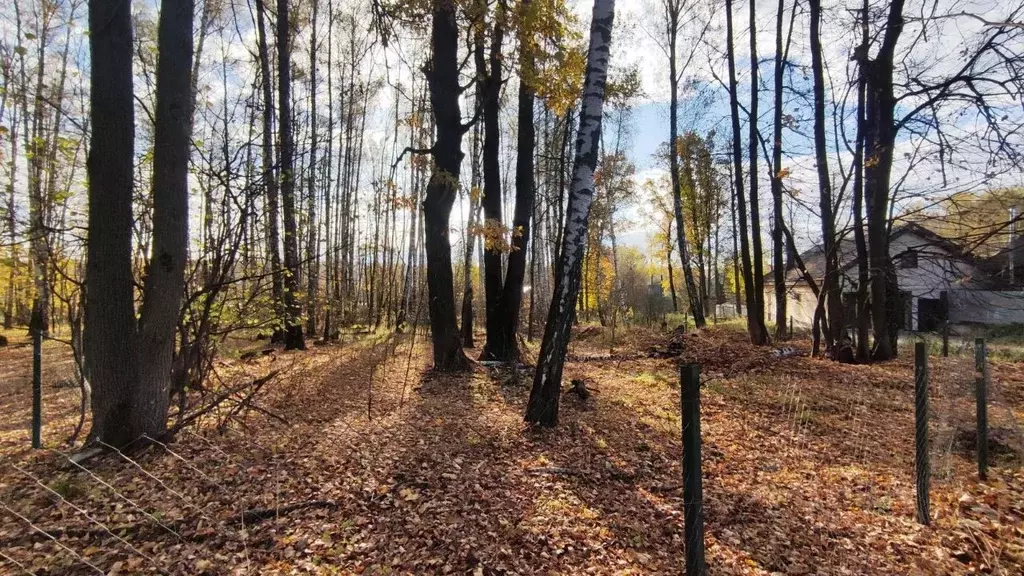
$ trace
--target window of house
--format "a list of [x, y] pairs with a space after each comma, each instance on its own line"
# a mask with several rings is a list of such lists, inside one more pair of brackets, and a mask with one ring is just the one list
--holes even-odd
[[917, 251], [913, 250], [908, 250], [902, 254], [900, 261], [900, 268], [907, 269], [912, 269], [918, 267], [918, 255]]

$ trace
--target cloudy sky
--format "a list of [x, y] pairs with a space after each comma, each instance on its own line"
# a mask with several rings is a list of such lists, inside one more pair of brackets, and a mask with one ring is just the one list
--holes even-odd
[[[978, 136], [985, 133], [984, 121], [968, 107], [957, 105], [935, 111], [956, 154], [939, 156], [933, 127], [909, 126], [899, 136], [892, 182], [901, 189], [901, 205], [932, 201], [959, 190], [977, 190], [992, 186], [1022, 186], [1021, 170], [1009, 162], [986, 166], [989, 156]], [[969, 12], [991, 21], [1020, 20], [1020, 2], [1003, 0], [916, 2], [910, 0], [905, 12], [907, 22], [898, 51], [898, 76], [925, 83], [937, 83], [958, 71], [985, 28], [975, 17], [941, 17]], [[616, 66], [639, 66], [644, 83], [645, 99], [635, 110], [631, 155], [638, 168], [638, 179], [656, 178], [666, 171], [652, 155], [668, 138], [668, 71], [663, 49], [659, 40], [660, 0], [618, 0], [613, 51]], [[785, 185], [796, 191], [799, 202], [794, 202], [794, 228], [805, 244], [816, 242], [816, 179], [811, 132], [810, 81], [807, 10], [803, 4], [794, 19], [786, 75], [785, 114], [793, 119], [783, 131], [784, 167], [792, 172]], [[680, 106], [680, 130], [717, 131], [720, 145], [731, 135], [727, 93], [721, 83], [726, 78], [724, 2], [709, 10], [706, 3], [693, 2], [695, 15], [678, 44], [681, 61], [693, 56], [683, 82], [694, 81], [701, 87], [701, 95], [691, 91]], [[830, 166], [834, 185], [839, 187], [852, 156], [836, 145], [836, 134], [845, 130], [852, 141], [854, 108], [850, 58], [857, 27], [854, 10], [861, 2], [825, 2], [822, 29], [829, 113], [829, 123]], [[777, 2], [760, 2], [756, 8], [757, 43], [761, 92], [759, 125], [765, 140], [771, 141], [772, 89]], [[735, 44], [741, 104], [749, 103], [749, 4], [740, 1], [734, 6]], [[1006, 97], [993, 99], [1008, 125], [1022, 122], [1022, 101]], [[759, 179], [763, 206], [770, 204], [767, 166], [762, 153]], [[638, 227], [631, 231], [627, 242], [644, 245], [649, 231]], [[912, 109], [919, 100], [911, 97], [901, 101], [897, 116]], [[579, 2], [576, 9], [584, 20], [589, 20], [587, 2]], [[1019, 54], [1022, 48], [1019, 35], [1008, 46]], [[786, 35], [793, 2], [786, 2]], [[744, 138], [748, 129], [746, 111], [741, 111]], [[885, 7], [883, 2], [872, 2], [873, 10]], [[1022, 144], [1016, 135], [1009, 136], [1014, 143]], [[848, 209], [840, 214], [849, 219]]]
[[[944, 135], [957, 154], [938, 156], [934, 126], [910, 125], [900, 133], [893, 178], [907, 199], [925, 196], [934, 199], [958, 190], [1022, 184], [1021, 170], [1006, 161], [989, 167], [982, 119], [965, 106], [948, 106], [934, 111], [944, 127]], [[639, 68], [645, 93], [633, 110], [627, 149], [637, 168], [637, 181], [657, 180], [666, 173], [653, 154], [668, 138], [668, 92], [667, 61], [661, 42], [661, 0], [617, 0], [612, 52], [614, 69]], [[907, 0], [907, 26], [899, 48], [899, 77], [933, 84], [957, 70], [985, 27], [976, 18], [940, 16], [968, 12], [989, 20], [1021, 19], [1020, 0]], [[691, 0], [679, 46], [680, 60], [690, 62], [682, 83], [688, 86], [680, 106], [680, 130], [717, 131], [720, 148], [731, 134], [728, 118], [728, 99], [720, 81], [726, 78], [724, 2], [705, 0]], [[817, 183], [810, 134], [807, 16], [803, 2], [794, 22], [786, 79], [785, 112], [790, 121], [783, 133], [788, 187], [798, 192], [794, 207], [794, 227], [804, 244], [816, 241], [814, 210]], [[200, 78], [201, 101], [198, 115], [219, 113], [223, 99], [222, 64], [228, 64], [233, 139], [246, 138], [245, 101], [257, 73], [250, 57], [256, 40], [246, 1], [237, 0], [228, 4], [238, 20], [207, 38]], [[823, 27], [830, 117], [837, 118], [830, 132], [830, 168], [839, 183], [851, 157], [835, 143], [835, 135], [844, 131], [853, 136], [849, 54], [856, 40], [855, 10], [860, 0], [826, 0]], [[423, 39], [408, 31], [389, 50], [374, 49], [364, 71], [386, 79], [368, 120], [367, 155], [371, 163], [384, 164], [391, 151], [382, 145], [393, 129], [395, 85], [408, 89], [413, 80], [423, 82], [418, 70], [425, 53]], [[760, 2], [756, 14], [761, 92], [759, 122], [764, 138], [771, 139], [773, 57], [775, 52], [775, 2]], [[737, 66], [743, 104], [749, 103], [748, 3], [740, 1], [734, 6]], [[87, 87], [88, 57], [83, 4], [79, 11], [81, 20], [72, 33], [74, 66], [83, 73], [74, 80], [77, 87]], [[650, 231], [634, 205], [623, 218], [632, 224], [622, 241], [645, 248]], [[1023, 123], [1020, 98], [997, 101], [998, 111], [1008, 124]], [[308, 34], [295, 39], [296, 68], [308, 67]], [[10, 39], [13, 28], [12, 4], [0, 5], [0, 32]], [[768, 170], [762, 153], [759, 175], [762, 205], [768, 206]], [[136, 0], [133, 10], [152, 20], [156, 12], [157, 0]], [[578, 0], [574, 5], [584, 30], [588, 28], [592, 3]], [[136, 90], [142, 102], [150, 99], [152, 85], [138, 80]], [[218, 139], [217, 127], [197, 128], [199, 138]], [[453, 228], [463, 227], [467, 206], [460, 206], [453, 219]], [[367, 164], [363, 176], [364, 186], [374, 178], [373, 166]], [[914, 97], [900, 103], [900, 112], [916, 106]], [[296, 82], [296, 98], [303, 98], [306, 83]], [[1022, 53], [1019, 35], [1008, 49]], [[1019, 132], [1008, 135], [1013, 144], [1021, 144]], [[355, 23], [369, 38], [364, 18]], [[321, 106], [326, 105], [326, 86], [321, 86]], [[746, 112], [741, 112], [744, 137], [747, 131]], [[883, 0], [871, 0], [876, 9], [884, 8]], [[511, 119], [515, 108], [510, 104], [504, 112]], [[792, 1], [786, 0], [787, 26]], [[514, 80], [505, 87], [514, 91]]]

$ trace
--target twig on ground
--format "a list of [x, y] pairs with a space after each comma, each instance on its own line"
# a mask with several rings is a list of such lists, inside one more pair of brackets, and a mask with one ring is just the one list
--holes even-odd
[[314, 509], [318, 508], [337, 509], [339, 505], [335, 502], [330, 500], [315, 500], [311, 501], [297, 502], [272, 508], [256, 509], [246, 511], [232, 520], [234, 522], [242, 522], [249, 524], [277, 517], [290, 512], [306, 509]]
[[186, 426], [200, 417], [212, 411], [234, 394], [247, 388], [253, 388], [257, 390], [274, 378], [280, 373], [280, 370], [274, 370], [264, 376], [256, 379], [244, 385], [229, 390], [219, 395], [207, 405], [184, 417], [179, 418], [177, 422], [166, 434], [166, 436], [172, 436]]
[[530, 474], [539, 475], [549, 474], [552, 475], [581, 475], [581, 472], [573, 469], [561, 467], [541, 467], [539, 468], [534, 468], [529, 470]]

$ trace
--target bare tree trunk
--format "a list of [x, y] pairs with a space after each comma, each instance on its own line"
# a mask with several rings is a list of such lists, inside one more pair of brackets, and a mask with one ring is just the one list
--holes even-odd
[[[498, 360], [513, 361], [519, 354], [517, 337], [527, 260], [527, 246], [531, 232], [531, 218], [535, 201], [534, 156], [536, 135], [534, 121], [534, 89], [525, 78], [534, 65], [534, 58], [524, 32], [521, 38], [520, 59], [521, 77], [518, 96], [518, 116], [515, 207], [513, 216], [511, 246], [505, 279], [496, 317], [498, 323], [496, 337], [490, 344], [490, 357]], [[523, 0], [524, 8], [531, 0]]]
[[903, 27], [903, 0], [893, 0], [889, 7], [882, 43], [874, 59], [868, 59], [866, 54], [860, 55], [866, 78], [865, 128], [863, 168], [867, 217], [872, 317], [875, 338], [872, 360], [885, 360], [895, 357], [897, 353], [899, 295], [894, 267], [889, 257], [889, 187], [896, 133], [894, 118], [896, 102], [893, 89], [894, 52]]
[[318, 136], [317, 129], [317, 65], [318, 53], [317, 32], [319, 9], [319, 0], [312, 0], [310, 52], [310, 148], [307, 168], [308, 176], [307, 219], [306, 257], [307, 279], [306, 334], [310, 337], [315, 337], [317, 330], [317, 315], [319, 272], [319, 239], [316, 215], [317, 165]]
[[737, 226], [736, 197], [736, 187], [731, 187], [730, 200], [730, 208], [732, 224], [732, 241], [733, 247], [732, 256], [734, 283], [733, 288], [737, 315], [742, 316], [741, 280], [742, 274], [739, 263], [739, 249], [737, 244], [740, 231]]
[[[370, 92], [365, 84], [361, 89], [362, 102], [360, 108], [360, 118], [355, 145], [354, 166], [352, 174], [352, 204], [354, 211], [354, 216], [349, 224], [350, 228], [349, 262], [348, 269], [354, 269], [356, 248], [361, 245], [358, 223], [359, 183], [361, 179], [364, 144], [364, 140], [366, 132], [367, 102]], [[358, 302], [358, 286], [355, 282], [356, 278], [352, 275], [350, 285], [353, 303]]]
[[323, 214], [324, 226], [324, 310], [323, 341], [327, 342], [331, 339], [333, 302], [331, 289], [332, 281], [332, 256], [334, 244], [331, 225], [332, 209], [332, 192], [337, 188], [332, 188], [334, 136], [335, 127], [333, 79], [334, 74], [333, 63], [334, 28], [335, 14], [333, 0], [328, 0], [327, 64], [328, 124], [327, 150], [325, 162], [326, 176], [323, 189], [324, 201], [324, 210]]
[[275, 164], [273, 83], [265, 23], [266, 15], [264, 0], [255, 0], [263, 99], [262, 167], [267, 197], [267, 246], [270, 259], [272, 286], [272, 294], [276, 316], [274, 340], [283, 340], [283, 329], [276, 323], [284, 320], [283, 299], [283, 277], [280, 258], [279, 209], [279, 191]]
[[[26, 74], [25, 60], [27, 51], [23, 47], [18, 51], [21, 71], [22, 97], [22, 119], [24, 130], [24, 148], [27, 160], [29, 215], [28, 230], [29, 252], [35, 297], [39, 299], [43, 338], [48, 335], [50, 303], [50, 286], [46, 278], [49, 265], [47, 241], [48, 237], [44, 215], [43, 176], [46, 157], [44, 150], [48, 147], [43, 132], [44, 79], [46, 71], [45, 51], [50, 35], [50, 22], [53, 12], [48, 10], [42, 10], [38, 17], [37, 28], [33, 34], [38, 46], [37, 53], [36, 74], [32, 114], [28, 113], [28, 80]], [[29, 35], [22, 32], [20, 2], [15, 2], [16, 27], [20, 37], [29, 40]]]
[[[463, 277], [464, 288], [463, 293], [461, 315], [462, 322], [461, 327], [462, 342], [465, 348], [474, 348], [473, 321], [473, 302], [474, 294], [471, 272], [474, 248], [476, 242], [475, 229], [478, 225], [477, 218], [480, 203], [478, 197], [480, 190], [481, 178], [478, 159], [479, 153], [480, 129], [478, 124], [472, 128], [471, 159], [471, 180], [468, 223], [465, 238], [465, 247]], [[480, 106], [479, 95], [476, 106]]]
[[502, 83], [502, 47], [504, 32], [504, 6], [500, 2], [494, 12], [488, 63], [485, 64], [483, 49], [483, 26], [479, 26], [475, 41], [475, 54], [484, 128], [482, 164], [483, 168], [483, 195], [481, 200], [484, 218], [485, 239], [484, 258], [486, 337], [481, 359], [494, 359], [495, 348], [501, 353], [499, 307], [503, 289], [503, 241], [502, 191], [500, 167], [500, 94]]
[[783, 226], [782, 148], [784, 71], [783, 38], [783, 20], [786, 0], [777, 0], [776, 29], [774, 81], [773, 139], [772, 158], [771, 190], [773, 202], [773, 225], [771, 230], [773, 245], [773, 278], [775, 302], [775, 336], [778, 341], [793, 336], [787, 333], [787, 304], [786, 273], [784, 257]]
[[138, 382], [132, 265], [134, 114], [132, 63], [133, 46], [131, 16], [128, 2], [121, 0], [89, 0], [91, 70], [90, 74], [90, 119], [95, 129], [91, 131], [88, 164], [89, 186], [89, 241], [87, 245], [86, 293], [84, 346], [93, 387], [92, 406], [93, 418], [90, 438], [123, 447], [137, 438], [140, 431], [132, 410]]
[[[419, 217], [420, 189], [416, 162], [410, 162], [408, 166], [412, 202], [409, 208], [409, 222], [406, 228], [406, 253], [404, 260], [400, 308], [397, 315], [396, 324], [400, 327], [406, 322], [411, 309], [412, 301], [414, 264], [416, 255], [416, 235], [417, 221]], [[414, 95], [410, 102], [410, 115], [415, 116], [419, 114], [420, 102], [416, 93], [415, 78], [410, 93]], [[418, 144], [418, 127], [410, 126], [409, 135], [409, 146], [415, 148]]]
[[[533, 342], [535, 319], [535, 312], [538, 288], [537, 281], [538, 277], [537, 272], [538, 264], [538, 260], [540, 253], [537, 246], [540, 235], [541, 224], [538, 220], [540, 217], [538, 199], [534, 192], [531, 221], [530, 258], [530, 290], [527, 335], [527, 342]], [[545, 131], [548, 126], [545, 122]]]
[[810, 0], [810, 36], [812, 63], [814, 114], [814, 134], [816, 163], [819, 182], [819, 203], [825, 262], [825, 272], [822, 289], [824, 293], [823, 304], [827, 319], [824, 332], [826, 351], [836, 356], [838, 351], [835, 347], [839, 342], [844, 325], [839, 278], [838, 244], [836, 240], [835, 218], [831, 183], [829, 171], [825, 127], [825, 98], [822, 49], [820, 37], [821, 7], [821, 0]]
[[748, 307], [748, 325], [752, 319], [756, 324], [758, 337], [754, 344], [768, 344], [769, 336], [764, 321], [764, 282], [763, 255], [760, 220], [758, 184], [758, 149], [759, 139], [758, 120], [758, 65], [756, 45], [756, 2], [749, 2], [751, 80], [750, 97], [750, 110], [748, 148], [749, 169], [748, 174], [750, 190], [750, 214], [751, 244], [753, 267], [751, 296], [756, 307]]
[[[857, 128], [853, 168], [854, 174], [853, 195], [854, 227], [854, 237], [857, 254], [858, 272], [856, 311], [857, 347], [856, 356], [859, 362], [868, 361], [870, 354], [868, 344], [870, 325], [870, 317], [868, 312], [869, 258], [865, 234], [864, 211], [864, 192], [863, 169], [864, 156], [866, 80], [864, 67], [862, 63], [858, 66], [857, 121]], [[869, 47], [868, 0], [864, 0], [860, 17], [861, 33], [860, 54], [866, 54]]]
[[[694, 278], [691, 264], [682, 205], [682, 194], [680, 176], [678, 141], [678, 135], [673, 140], [673, 146], [672, 155], [675, 159], [675, 183], [673, 187], [673, 197], [677, 235], [677, 239], [680, 255], [684, 280], [690, 312], [698, 329], [706, 326], [700, 289]], [[682, 178], [686, 183], [687, 187], [693, 192], [695, 188], [690, 159], [688, 155], [683, 162]], [[675, 116], [675, 106], [669, 118]]]
[[[355, 125], [355, 74], [353, 57], [346, 88], [343, 92], [341, 107], [344, 112], [343, 128], [344, 132], [344, 153], [338, 161], [343, 163], [341, 180], [343, 190], [339, 208], [340, 212], [337, 225], [339, 236], [335, 259], [335, 280], [337, 288], [335, 298], [339, 303], [342, 318], [348, 318], [349, 309], [354, 303], [352, 296], [351, 284], [353, 275], [353, 269], [350, 263], [350, 252], [352, 244], [353, 200], [352, 180], [354, 171]], [[350, 38], [350, 53], [355, 52], [354, 41]], [[344, 75], [341, 83], [345, 85]]]
[[[757, 285], [754, 279], [754, 272], [751, 261], [750, 244], [747, 234], [748, 226], [745, 193], [743, 183], [742, 153], [736, 77], [732, 10], [732, 0], [726, 0], [727, 38], [727, 56], [729, 72], [729, 84], [732, 130], [732, 148], [733, 174], [739, 221], [737, 232], [740, 236], [741, 267], [747, 311], [747, 328], [752, 343], [760, 345], [766, 343], [766, 335], [763, 323], [763, 309], [760, 315], [757, 311], [758, 306], [756, 295]], [[756, 173], [751, 173], [750, 178], [756, 178]]]
[[[566, 217], [564, 204], [567, 193], [567, 180], [569, 167], [568, 160], [570, 149], [573, 107], [570, 107], [563, 117], [563, 126], [560, 145], [560, 156], [559, 187], [556, 195], [557, 201], [556, 205], [557, 209], [552, 238], [562, 238], [564, 230]], [[556, 272], [557, 263], [561, 260], [560, 255], [561, 243], [556, 241], [551, 243], [553, 251], [552, 268], [553, 279]]]
[[283, 294], [285, 310], [285, 348], [289, 350], [305, 349], [305, 342], [301, 322], [302, 308], [298, 298], [299, 284], [299, 263], [297, 237], [294, 156], [294, 140], [291, 101], [291, 48], [289, 10], [289, 0], [277, 0], [277, 40], [280, 120], [279, 127], [281, 178], [281, 191], [284, 233], [284, 290]]
[[679, 0], [667, 0], [666, 5], [666, 22], [668, 38], [670, 87], [670, 134], [669, 143], [670, 175], [678, 245], [684, 279], [690, 311], [698, 328], [703, 328], [706, 324], [699, 291], [695, 282], [689, 256], [682, 205], [679, 158], [678, 109], [678, 90], [679, 74], [677, 70], [677, 40], [683, 3]]
[[433, 147], [434, 167], [426, 191], [426, 198], [423, 204], [427, 263], [429, 308], [435, 370], [446, 372], [469, 370], [469, 363], [462, 349], [455, 311], [449, 223], [450, 215], [456, 197], [463, 154], [461, 144], [465, 128], [462, 124], [459, 103], [458, 40], [459, 36], [456, 19], [456, 8], [453, 0], [438, 0], [433, 9], [431, 35], [434, 56], [425, 71], [429, 85], [433, 113], [436, 123], [436, 139]]
[[187, 245], [187, 173], [191, 124], [191, 77], [193, 4], [190, 0], [163, 6], [160, 17], [154, 161], [153, 256], [148, 274], [138, 333], [134, 312], [131, 242], [133, 225], [134, 106], [132, 84], [132, 30], [129, 3], [115, 0], [90, 0], [91, 93], [90, 115], [93, 126], [104, 128], [92, 131], [89, 161], [89, 230], [84, 343], [93, 389], [93, 426], [89, 439], [122, 448], [145, 435], [156, 437], [166, 429], [167, 388], [174, 341], [174, 329], [182, 296], [185, 252]]
[[[4, 308], [4, 329], [10, 329], [14, 326], [15, 304], [15, 288], [16, 274], [19, 267], [20, 251], [18, 251], [16, 205], [15, 192], [17, 179], [18, 137], [18, 114], [17, 106], [11, 105], [10, 136], [9, 177], [7, 188], [7, 219], [10, 262]], [[14, 87], [13, 75], [9, 66], [3, 80], [8, 87]], [[4, 97], [10, 94], [9, 90]]]
[[567, 219], [561, 241], [562, 247], [555, 279], [555, 287], [525, 418], [528, 422], [550, 427], [557, 424], [562, 372], [575, 313], [575, 302], [580, 285], [584, 250], [591, 204], [594, 196], [594, 179], [600, 136], [614, 12], [614, 0], [595, 0], [591, 26], [587, 65], [580, 114], [580, 128], [578, 133]]
[[157, 72], [153, 172], [153, 232], [152, 255], [146, 275], [144, 296], [140, 312], [138, 349], [140, 385], [136, 406], [144, 433], [162, 433], [166, 426], [175, 335], [184, 292], [184, 274], [188, 245], [188, 176], [192, 126], [191, 70], [193, 52], [193, 0], [167, 0], [162, 2], [159, 23], [159, 55]]
[[[42, 246], [45, 251], [44, 257], [46, 261], [43, 271], [46, 285], [44, 290], [45, 300], [41, 299], [41, 305], [43, 312], [44, 329], [43, 336], [47, 336], [49, 327], [56, 310], [55, 302], [51, 295], [56, 282], [54, 267], [50, 265], [50, 258], [57, 248], [55, 244], [59, 243], [52, 231], [52, 225], [54, 218], [54, 210], [57, 204], [57, 180], [59, 171], [57, 167], [57, 155], [61, 145], [60, 135], [63, 125], [64, 112], [62, 105], [54, 108], [50, 131], [50, 135], [46, 143], [47, 149], [46, 161], [47, 173], [46, 185], [41, 196], [43, 201], [42, 210]], [[72, 45], [71, 38], [74, 26], [66, 25], [59, 73], [53, 98], [55, 102], [64, 102], [70, 49]], [[70, 6], [68, 22], [74, 21], [79, 4], [75, 3]]]
[[672, 264], [672, 254], [673, 250], [672, 237], [672, 224], [670, 221], [667, 233], [667, 248], [666, 257], [670, 292], [672, 300], [673, 312], [679, 312], [677, 291], [676, 290], [674, 278], [674, 272]]

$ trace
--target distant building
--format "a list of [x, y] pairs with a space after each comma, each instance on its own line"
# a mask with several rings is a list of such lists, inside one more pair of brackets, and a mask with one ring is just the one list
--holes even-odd
[[[995, 325], [1024, 323], [1024, 292], [1013, 271], [1013, 261], [1024, 260], [1024, 250], [1015, 254], [1021, 247], [1001, 252], [990, 258], [975, 258], [967, 249], [917, 224], [909, 223], [896, 226], [890, 237], [890, 256], [896, 269], [903, 313], [900, 319], [901, 329], [915, 331], [937, 331], [946, 323], [957, 325]], [[787, 313], [797, 326], [810, 327], [818, 300], [800, 272], [793, 263], [787, 270]], [[854, 239], [848, 236], [839, 243], [840, 283], [847, 326], [855, 326], [858, 267]], [[825, 258], [822, 248], [817, 247], [800, 254], [806, 268], [820, 288], [824, 276]], [[774, 282], [770, 272], [765, 279], [765, 312], [767, 319], [775, 316]]]

